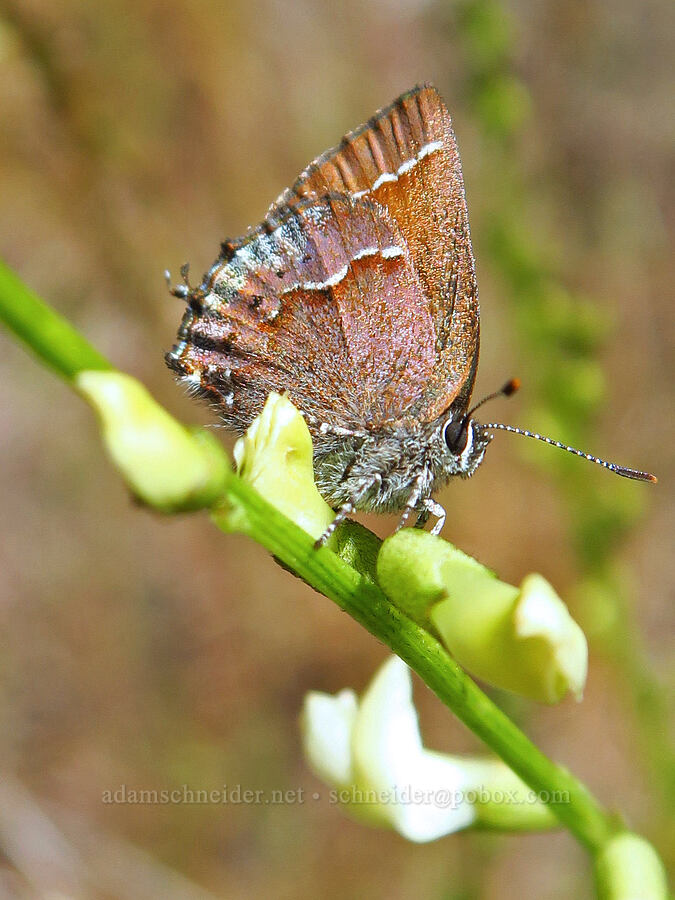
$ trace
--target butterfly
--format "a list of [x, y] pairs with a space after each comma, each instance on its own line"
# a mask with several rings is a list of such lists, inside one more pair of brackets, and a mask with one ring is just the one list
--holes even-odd
[[[552, 443], [633, 479], [655, 480], [653, 476], [600, 460], [546, 437], [500, 423], [479, 424], [470, 405], [479, 357], [479, 298], [460, 158], [449, 112], [435, 87], [425, 83], [407, 92], [312, 162], [270, 208], [262, 222], [239, 238], [223, 242], [219, 256], [198, 287], [189, 287], [187, 266], [182, 269], [184, 282], [172, 291], [188, 303], [172, 350], [165, 356], [169, 366], [183, 382], [214, 406], [226, 427], [242, 434], [262, 409], [269, 392], [286, 393], [305, 418], [313, 439], [316, 487], [338, 513], [319, 543], [354, 509], [401, 513], [401, 525], [415, 514], [418, 525], [435, 515], [434, 534], [441, 531], [446, 513], [431, 495], [453, 476], [470, 477], [482, 462], [495, 429], [512, 431]], [[512, 394], [518, 383], [513, 379], [496, 394]]]

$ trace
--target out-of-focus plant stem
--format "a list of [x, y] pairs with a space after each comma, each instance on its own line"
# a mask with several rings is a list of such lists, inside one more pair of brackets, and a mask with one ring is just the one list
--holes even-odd
[[[498, 0], [462, 0], [453, 7], [453, 30], [463, 49], [462, 71], [466, 73], [465, 92], [488, 151], [483, 178], [492, 184], [486, 246], [491, 263], [499, 275], [515, 324], [514, 333], [537, 365], [538, 377], [531, 387], [535, 428], [578, 446], [591, 445], [592, 423], [603, 402], [606, 382], [596, 359], [612, 325], [597, 305], [564, 282], [548, 241], [528, 225], [528, 197], [541, 204], [541, 172], [532, 182], [519, 160], [518, 146], [535, 104], [527, 85], [516, 73], [516, 39], [506, 4]], [[594, 478], [565, 454], [539, 454], [536, 461], [551, 473], [568, 508], [571, 543], [577, 555], [580, 574], [578, 613], [592, 646], [610, 658], [632, 701], [637, 733], [651, 778], [662, 785], [653, 795], [663, 803], [663, 825], [669, 825], [675, 794], [675, 764], [663, 723], [668, 717], [666, 694], [649, 667], [634, 620], [630, 594], [618, 555], [622, 541], [639, 519], [645, 494], [622, 482], [610, 491], [605, 481]]]

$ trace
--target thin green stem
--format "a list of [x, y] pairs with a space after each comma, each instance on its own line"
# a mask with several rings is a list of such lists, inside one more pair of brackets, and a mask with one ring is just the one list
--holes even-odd
[[[552, 809], [561, 822], [593, 853], [597, 853], [622, 826], [601, 806], [580, 781], [545, 756], [507, 716], [476, 686], [435, 638], [391, 604], [370, 576], [362, 574], [326, 547], [315, 551], [313, 539], [236, 476], [229, 477], [221, 499], [211, 507], [214, 520], [224, 531], [241, 530], [263, 545], [291, 570], [338, 605], [409, 664], [450, 709], [524, 780]], [[40, 359], [69, 381], [82, 370], [96, 369], [111, 370], [110, 364], [75, 329], [31, 292], [8, 269], [0, 264], [0, 318]]]
[[[239, 479], [233, 478], [228, 486], [229, 498], [242, 509], [237, 519], [240, 527], [314, 588], [328, 597], [404, 660], [451, 711], [518, 774], [528, 786], [547, 802], [561, 822], [592, 852], [597, 852], [620, 827], [578, 779], [546, 757], [527, 737], [478, 687], [435, 638], [398, 610], [372, 581], [361, 575], [328, 549], [314, 550], [312, 539]], [[230, 530], [231, 514], [229, 510], [222, 514], [214, 513], [214, 520], [225, 530]]]
[[67, 321], [37, 296], [0, 260], [0, 320], [43, 362], [69, 381], [79, 372], [85, 370], [113, 370], [111, 364]]

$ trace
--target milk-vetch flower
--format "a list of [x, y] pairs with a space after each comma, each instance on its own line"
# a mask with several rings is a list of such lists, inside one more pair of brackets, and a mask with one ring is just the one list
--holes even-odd
[[411, 841], [427, 842], [474, 824], [505, 828], [548, 828], [554, 821], [550, 812], [528, 793], [527, 789], [508, 767], [494, 758], [465, 758], [427, 750], [422, 743], [416, 711], [412, 701], [412, 687], [408, 667], [397, 657], [391, 657], [380, 669], [359, 702], [352, 690], [344, 690], [334, 696], [316, 692], [307, 695], [302, 716], [302, 730], [305, 754], [315, 773], [332, 788], [331, 796], [355, 817], [367, 823], [392, 828]]
[[595, 863], [596, 881], [600, 900], [666, 900], [670, 896], [664, 867], [652, 845], [639, 835], [629, 832], [622, 832], [611, 838], [596, 856]]
[[314, 484], [312, 439], [305, 421], [287, 397], [271, 392], [261, 414], [254, 420], [244, 436], [237, 441], [233, 450], [239, 476], [314, 538], [319, 538], [333, 519], [334, 512], [321, 496]]
[[121, 372], [98, 370], [85, 370], [74, 376], [74, 386], [96, 411], [100, 422], [102, 435], [108, 453], [135, 495], [153, 508], [168, 512], [200, 508], [210, 505], [221, 495], [229, 470], [229, 462], [219, 443], [203, 429], [189, 429], [179, 423], [155, 401], [143, 385], [132, 377]]
[[569, 691], [579, 699], [582, 694], [587, 672], [587, 644], [584, 634], [550, 584], [541, 575], [529, 574], [518, 588], [500, 581], [491, 571], [441, 538], [421, 531], [405, 529], [384, 541], [378, 558], [377, 569], [380, 586], [394, 603], [421, 624], [434, 630], [460, 664], [474, 675], [493, 685], [542, 702], [556, 703]]

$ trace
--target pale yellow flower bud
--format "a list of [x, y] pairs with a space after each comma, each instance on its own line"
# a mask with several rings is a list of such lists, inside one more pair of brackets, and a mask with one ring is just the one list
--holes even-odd
[[541, 575], [527, 575], [519, 588], [500, 582], [492, 572], [442, 539], [421, 531], [405, 529], [385, 540], [379, 556], [377, 568], [380, 585], [394, 603], [421, 624], [432, 627], [459, 663], [472, 674], [493, 685], [542, 702], [557, 703], [568, 691], [581, 698], [587, 674], [587, 644], [583, 633], [549, 583]]
[[229, 471], [229, 462], [219, 443], [203, 429], [190, 430], [179, 423], [155, 401], [143, 385], [135, 379], [121, 372], [90, 370], [78, 373], [74, 379], [75, 387], [97, 412], [106, 449], [131, 490], [140, 500], [158, 510], [168, 512], [200, 508], [211, 505], [222, 494]]
[[286, 397], [272, 392], [268, 397], [262, 412], [253, 422], [244, 436], [235, 443], [234, 455], [239, 475], [271, 503], [314, 538], [319, 538], [333, 519], [335, 514], [318, 492], [314, 482], [312, 440], [304, 418]]

